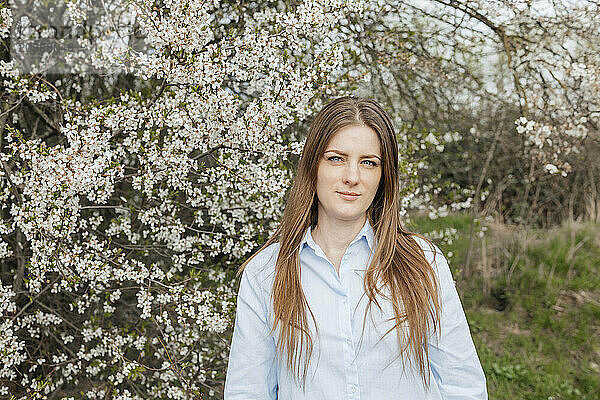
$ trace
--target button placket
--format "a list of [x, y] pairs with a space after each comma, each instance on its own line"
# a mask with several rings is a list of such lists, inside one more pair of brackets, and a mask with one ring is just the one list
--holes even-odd
[[356, 354], [352, 338], [353, 329], [352, 328], [352, 316], [349, 298], [347, 288], [344, 288], [345, 293], [343, 294], [341, 312], [342, 333], [344, 341], [344, 368], [346, 373], [346, 377], [348, 385], [350, 399], [356, 400], [360, 397], [357, 392], [358, 382], [358, 373], [356, 361]]
[[342, 258], [340, 265], [340, 283], [342, 286], [343, 295], [341, 300], [340, 321], [342, 329], [342, 336], [344, 352], [344, 367], [346, 376], [347, 388], [347, 396], [352, 400], [360, 400], [360, 395], [358, 390], [359, 384], [359, 377], [356, 360], [356, 351], [353, 340], [353, 323], [352, 302], [350, 297], [353, 277], [348, 275], [352, 270], [356, 261], [353, 257], [356, 251], [352, 243]]

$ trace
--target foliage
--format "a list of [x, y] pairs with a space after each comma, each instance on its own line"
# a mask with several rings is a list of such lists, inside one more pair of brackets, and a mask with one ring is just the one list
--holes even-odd
[[360, 65], [369, 81], [361, 90], [389, 105], [401, 127], [400, 144], [416, 169], [418, 192], [414, 193], [412, 206], [431, 213], [432, 217], [445, 216], [448, 212], [471, 208], [486, 215], [497, 215], [511, 222], [539, 225], [551, 225], [569, 217], [600, 218], [598, 188], [599, 115], [600, 49], [596, 33], [600, 27], [600, 7], [593, 1], [491, 1], [433, 0], [421, 1], [381, 0], [367, 3], [364, 17], [348, 27], [358, 50], [350, 62]]
[[536, 230], [487, 222], [488, 230], [481, 240], [483, 246], [476, 256], [478, 273], [467, 277], [459, 271], [467, 248], [469, 215], [451, 215], [432, 222], [426, 218], [414, 217], [415, 229], [424, 233], [432, 229], [443, 230], [447, 225], [458, 226], [457, 239], [451, 244], [439, 243], [443, 251], [455, 253], [450, 262], [480, 359], [486, 374], [490, 399], [596, 399], [600, 393], [600, 355], [598, 321], [600, 317], [600, 281], [598, 267], [600, 263], [600, 225], [590, 223], [566, 223], [552, 230]]

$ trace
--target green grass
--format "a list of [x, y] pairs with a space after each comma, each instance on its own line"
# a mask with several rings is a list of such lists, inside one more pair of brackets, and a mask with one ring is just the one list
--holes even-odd
[[591, 223], [566, 224], [553, 230], [529, 230], [490, 223], [483, 239], [477, 236], [473, 242], [473, 254], [470, 268], [466, 271], [464, 264], [469, 242], [470, 217], [462, 213], [432, 221], [425, 217], [413, 217], [408, 229], [425, 234], [451, 227], [458, 231], [452, 243], [434, 240], [445, 253], [453, 253], [450, 263], [471, 329], [474, 341], [487, 378], [490, 399], [600, 399], [600, 225]]

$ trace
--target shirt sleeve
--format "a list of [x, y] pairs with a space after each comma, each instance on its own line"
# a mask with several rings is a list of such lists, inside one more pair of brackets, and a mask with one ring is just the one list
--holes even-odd
[[470, 399], [487, 400], [486, 379], [473, 343], [466, 317], [449, 267], [446, 258], [436, 246], [435, 263], [440, 295], [441, 307], [440, 332], [430, 337], [429, 346], [429, 359], [433, 377], [437, 383], [444, 400], [465, 400]]
[[236, 315], [224, 391], [224, 400], [268, 400], [277, 398], [277, 374], [274, 339], [269, 334], [270, 328], [267, 317], [267, 292], [260, 286], [260, 281], [254, 272], [256, 265], [261, 257], [257, 255], [252, 259], [243, 272], [238, 293]]

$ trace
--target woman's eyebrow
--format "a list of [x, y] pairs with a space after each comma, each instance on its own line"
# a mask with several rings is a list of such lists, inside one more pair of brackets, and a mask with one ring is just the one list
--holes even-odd
[[[345, 156], [349, 155], [348, 154], [339, 150], [334, 149], [330, 149], [325, 151], [326, 152], [334, 152], [341, 155]], [[381, 159], [378, 155], [372, 154], [364, 154], [360, 157], [367, 158], [374, 158]]]

